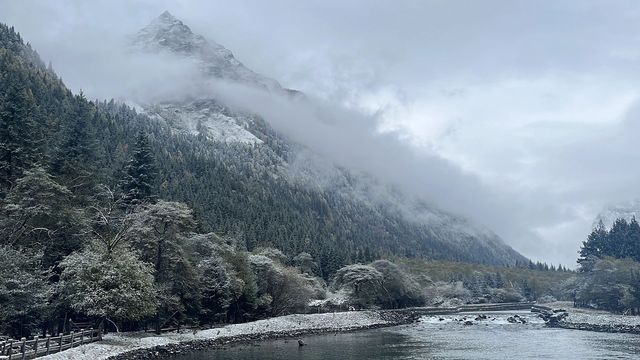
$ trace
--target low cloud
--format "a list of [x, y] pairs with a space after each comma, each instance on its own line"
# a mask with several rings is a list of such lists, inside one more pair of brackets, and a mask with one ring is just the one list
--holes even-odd
[[304, 106], [223, 82], [206, 88], [232, 104], [263, 114], [277, 129], [356, 170], [370, 172], [448, 210], [466, 215], [494, 230], [510, 244], [532, 258], [571, 265], [595, 215], [607, 204], [640, 197], [636, 135], [640, 129], [638, 103], [640, 11], [635, 1], [588, 0], [579, 2], [491, 0], [471, 3], [463, 0], [399, 1], [393, 4], [376, 0], [291, 2], [283, 0], [216, 1], [43, 1], [0, 2], [0, 20], [16, 27], [75, 91], [82, 89], [90, 98], [169, 96], [176, 92], [196, 93], [201, 90], [194, 65], [169, 57], [132, 56], [123, 46], [127, 35], [134, 33], [167, 8], [195, 31], [231, 49], [249, 68], [308, 94], [311, 101]]

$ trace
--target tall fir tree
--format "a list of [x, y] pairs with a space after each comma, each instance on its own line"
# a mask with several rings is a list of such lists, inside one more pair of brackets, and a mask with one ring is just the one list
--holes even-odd
[[627, 257], [627, 253], [625, 252], [626, 244], [628, 240], [629, 224], [626, 219], [620, 218], [616, 219], [608, 233], [607, 240], [602, 248], [603, 256], [611, 256], [617, 258], [622, 258]]
[[579, 253], [578, 263], [580, 266], [580, 270], [584, 272], [591, 270], [596, 260], [600, 258], [604, 255], [603, 249], [607, 247], [606, 245], [608, 241], [608, 232], [603, 222], [601, 220], [588, 237], [583, 243]]
[[68, 118], [63, 124], [60, 136], [61, 140], [57, 146], [51, 164], [52, 174], [58, 177], [72, 189], [76, 195], [90, 195], [97, 182], [97, 170], [95, 165], [97, 159], [95, 130], [92, 125], [93, 114], [95, 110], [94, 106], [81, 93], [73, 97], [73, 105]]
[[35, 132], [36, 128], [34, 118], [35, 107], [33, 95], [29, 89], [22, 85], [12, 83], [2, 94], [0, 105], [0, 194], [5, 194], [8, 188], [12, 186], [17, 178], [21, 177], [22, 173], [29, 168], [36, 162], [37, 144]]
[[123, 192], [123, 203], [128, 207], [139, 205], [143, 203], [154, 203], [157, 199], [157, 170], [153, 153], [147, 136], [144, 132], [140, 132], [137, 137], [132, 158], [126, 166], [125, 172], [125, 176], [121, 184]]
[[636, 261], [640, 261], [640, 225], [634, 216], [629, 223], [628, 228], [627, 236], [625, 242], [623, 250], [626, 256], [631, 258]]

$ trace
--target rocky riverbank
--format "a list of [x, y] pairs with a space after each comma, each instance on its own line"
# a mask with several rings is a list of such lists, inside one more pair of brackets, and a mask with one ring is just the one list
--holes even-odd
[[615, 333], [629, 333], [640, 334], [640, 316], [614, 314], [607, 312], [590, 309], [576, 308], [571, 307], [571, 303], [555, 303], [546, 305], [550, 310], [541, 313], [548, 326], [568, 329]]
[[[465, 326], [488, 321], [526, 324], [533, 320], [510, 314], [502, 319], [487, 318], [486, 315], [465, 313], [460, 310], [475, 312], [490, 310], [505, 310], [486, 305], [481, 308], [442, 309], [419, 308], [398, 310], [376, 311], [360, 311], [314, 314], [298, 314], [279, 317], [241, 324], [234, 324], [212, 329], [157, 335], [150, 333], [107, 334], [103, 341], [86, 345], [44, 357], [47, 360], [68, 360], [89, 359], [93, 360], [168, 359], [177, 354], [214, 348], [232, 344], [253, 342], [271, 339], [295, 339], [304, 336], [328, 333], [346, 332], [407, 324], [417, 321], [424, 316], [423, 321], [440, 323], [457, 322]], [[612, 314], [600, 311], [572, 308], [570, 303], [555, 303], [544, 306], [535, 306], [545, 320], [548, 326], [589, 331], [632, 333], [640, 334], [640, 317]]]
[[105, 336], [103, 341], [86, 345], [56, 354], [42, 358], [48, 360], [67, 360], [86, 359], [97, 360], [164, 359], [176, 354], [216, 347], [230, 344], [284, 338], [296, 338], [306, 335], [352, 331], [408, 324], [418, 320], [420, 316], [417, 312], [406, 311], [359, 311], [336, 313], [290, 315], [241, 324], [234, 324], [219, 328], [181, 333], [170, 333], [159, 335], [144, 333], [110, 334]]

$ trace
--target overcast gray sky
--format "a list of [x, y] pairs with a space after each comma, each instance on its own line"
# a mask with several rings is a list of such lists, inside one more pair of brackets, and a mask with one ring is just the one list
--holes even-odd
[[402, 0], [392, 1], [358, 0], [286, 1], [282, 0], [194, 1], [18, 1], [0, 0], [0, 20], [16, 27], [74, 90], [82, 89], [91, 97], [118, 97], [117, 86], [108, 79], [120, 65], [118, 47], [124, 35], [133, 33], [167, 9], [198, 33], [227, 47], [251, 69], [331, 103], [338, 103], [356, 113], [375, 118], [378, 130], [410, 147], [416, 158], [424, 157], [424, 171], [435, 179], [419, 178], [410, 186], [432, 187], [431, 199], [448, 209], [460, 212], [492, 228], [515, 248], [533, 259], [573, 265], [580, 242], [585, 238], [597, 213], [607, 204], [639, 197], [640, 157], [637, 138], [640, 116], [636, 86], [640, 77], [640, 3], [634, 1]]

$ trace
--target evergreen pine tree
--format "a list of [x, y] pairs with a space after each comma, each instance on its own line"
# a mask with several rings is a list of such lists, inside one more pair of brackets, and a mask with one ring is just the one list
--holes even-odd
[[588, 237], [583, 243], [579, 253], [579, 257], [577, 261], [579, 263], [581, 271], [590, 271], [594, 265], [595, 261], [605, 255], [603, 249], [607, 247], [608, 237], [608, 231], [601, 220]]
[[604, 245], [602, 249], [603, 255], [607, 256], [611, 256], [617, 258], [622, 258], [627, 256], [625, 251], [629, 229], [629, 225], [627, 221], [622, 218], [618, 218], [614, 223], [608, 234], [607, 240]]
[[0, 193], [5, 193], [7, 189], [13, 185], [15, 180], [21, 176], [24, 170], [29, 169], [36, 161], [37, 146], [34, 139], [35, 123], [33, 117], [35, 105], [31, 91], [23, 86], [13, 83], [6, 91], [0, 99], [4, 98], [0, 105]]
[[636, 261], [640, 261], [640, 225], [634, 216], [629, 223], [628, 228], [627, 235], [625, 239], [624, 247], [623, 249], [625, 257], [629, 257]]
[[137, 137], [132, 158], [128, 163], [125, 170], [125, 177], [122, 183], [123, 197], [123, 201], [126, 206], [135, 206], [145, 202], [152, 203], [157, 199], [156, 179], [157, 173], [154, 156], [151, 149], [148, 138], [145, 133], [140, 132]]
[[95, 186], [97, 172], [95, 167], [96, 159], [96, 141], [95, 132], [92, 126], [92, 118], [94, 109], [81, 92], [73, 98], [73, 105], [68, 118], [63, 124], [61, 132], [61, 139], [57, 147], [51, 163], [51, 168], [53, 175], [57, 176], [77, 194], [87, 193]]

